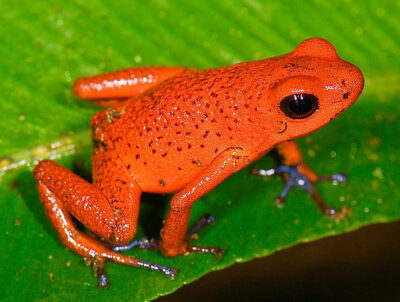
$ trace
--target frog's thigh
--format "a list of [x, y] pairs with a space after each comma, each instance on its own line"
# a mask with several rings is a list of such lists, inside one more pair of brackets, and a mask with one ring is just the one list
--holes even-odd
[[38, 186], [39, 196], [51, 221], [63, 243], [72, 250], [83, 256], [87, 256], [88, 250], [92, 249], [97, 250], [101, 250], [102, 248], [98, 241], [90, 237], [77, 229], [72, 219], [71, 214], [97, 235], [105, 239], [109, 239], [112, 234], [115, 221], [112, 209], [104, 196], [99, 189], [53, 161], [46, 160], [39, 163], [35, 168], [33, 172]]
[[115, 245], [123, 245], [128, 243], [133, 239], [136, 234], [140, 203], [141, 189], [134, 178], [117, 154], [112, 150], [107, 150], [101, 147], [94, 148], [92, 157], [93, 167], [93, 181], [95, 186], [98, 187], [107, 199], [111, 207], [115, 220], [115, 225], [111, 241]]
[[240, 148], [228, 148], [214, 159], [200, 174], [172, 198], [171, 202], [171, 206], [166, 219], [162, 232], [162, 238], [161, 249], [166, 256], [175, 256], [183, 253], [187, 250], [185, 240], [192, 204], [208, 192], [233, 173], [239, 170], [248, 164], [250, 155]]
[[186, 68], [178, 67], [138, 67], [134, 68], [129, 68], [94, 76], [81, 78], [75, 81], [73, 88], [75, 94], [78, 98], [85, 99], [108, 99], [127, 98], [136, 97], [170, 77], [183, 72]]

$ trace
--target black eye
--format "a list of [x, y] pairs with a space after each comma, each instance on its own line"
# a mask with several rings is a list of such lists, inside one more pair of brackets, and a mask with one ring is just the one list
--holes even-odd
[[289, 117], [295, 119], [302, 119], [307, 117], [314, 113], [318, 107], [318, 99], [315, 95], [309, 94], [295, 94], [285, 97], [280, 103], [280, 109]]

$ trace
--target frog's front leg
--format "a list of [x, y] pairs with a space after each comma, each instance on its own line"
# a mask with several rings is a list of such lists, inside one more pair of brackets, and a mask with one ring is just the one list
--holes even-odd
[[[65, 168], [50, 160], [41, 161], [35, 168], [33, 173], [37, 182], [40, 199], [44, 206], [47, 213], [63, 244], [76, 253], [84, 257], [89, 263], [93, 264], [94, 271], [99, 280], [99, 287], [107, 287], [109, 283], [104, 269], [104, 264], [107, 260], [127, 265], [158, 271], [172, 278], [176, 275], [176, 271], [172, 269], [131, 257], [122, 255], [113, 251], [99, 240], [77, 228], [72, 218], [72, 215], [82, 223], [96, 235], [109, 242], [121, 244], [128, 240], [135, 233], [137, 213], [133, 215], [127, 210], [128, 206], [133, 206], [134, 211], [138, 206], [140, 194], [139, 187], [131, 192], [127, 192], [132, 183], [128, 181], [124, 184], [120, 184], [122, 195], [115, 191], [105, 189], [104, 192], [97, 186], [89, 183]], [[123, 173], [118, 170], [119, 182], [125, 182]], [[123, 222], [128, 226], [128, 235], [125, 235]], [[105, 166], [101, 167], [99, 171], [107, 166], [112, 161], [106, 161]], [[125, 204], [118, 204], [119, 200], [128, 202]], [[115, 170], [111, 169], [109, 176]], [[102, 183], [98, 181], [100, 188]]]
[[331, 207], [324, 202], [314, 186], [315, 183], [321, 181], [331, 181], [335, 183], [343, 182], [347, 179], [343, 173], [338, 173], [328, 176], [318, 175], [304, 163], [301, 153], [295, 141], [289, 141], [278, 144], [276, 147], [278, 153], [281, 158], [282, 164], [276, 168], [268, 169], [253, 169], [251, 173], [263, 176], [282, 175], [286, 181], [286, 185], [281, 193], [277, 198], [276, 201], [279, 206], [283, 205], [286, 197], [292, 187], [298, 187], [305, 190], [309, 193], [325, 215], [336, 220], [342, 220], [348, 213], [348, 207], [343, 207], [340, 212]]
[[241, 148], [228, 148], [214, 159], [200, 174], [172, 198], [170, 208], [161, 233], [161, 244], [160, 248], [164, 255], [169, 256], [174, 256], [183, 254], [189, 252], [203, 252], [208, 250], [187, 243], [187, 229], [192, 205], [201, 197], [207, 193], [233, 173], [239, 170], [250, 163], [251, 155]]
[[213, 222], [214, 218], [209, 215], [205, 215], [198, 221], [193, 229], [187, 232], [188, 224], [192, 205], [201, 197], [207, 193], [233, 173], [241, 169], [257, 156], [254, 154], [253, 156], [239, 147], [233, 147], [227, 149], [221, 153], [194, 179], [179, 192], [173, 196], [164, 226], [161, 232], [161, 241], [150, 240], [146, 239], [137, 240], [128, 245], [114, 248], [114, 250], [126, 250], [135, 247], [156, 249], [161, 251], [165, 256], [171, 257], [193, 252], [207, 253], [211, 253], [219, 257], [222, 253], [222, 249], [211, 247], [202, 247], [190, 244], [188, 242], [194, 234], [203, 226]]

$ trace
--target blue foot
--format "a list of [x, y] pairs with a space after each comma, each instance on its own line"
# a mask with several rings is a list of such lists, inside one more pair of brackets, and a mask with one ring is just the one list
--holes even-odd
[[[199, 230], [208, 225], [215, 222], [215, 217], [209, 214], [206, 214], [197, 221], [192, 229], [188, 232], [186, 236], [187, 240], [199, 239], [197, 234]], [[187, 246], [188, 252], [205, 253], [210, 253], [214, 255], [217, 259], [221, 258], [223, 254], [223, 250], [222, 248], [210, 247], [199, 246], [190, 244]]]
[[158, 245], [158, 242], [154, 241], [156, 240], [149, 239], [146, 237], [140, 238], [142, 239], [132, 241], [132, 242], [127, 245], [121, 246], [113, 246], [112, 249], [113, 250], [116, 252], [125, 251], [125, 250], [129, 250], [136, 247], [143, 249], [149, 249], [153, 248], [157, 249]]
[[163, 274], [172, 280], [175, 278], [178, 272], [177, 269], [175, 269], [161, 265], [144, 261], [139, 261], [138, 264], [139, 267], [143, 268], [148, 270], [155, 271], [159, 272]]
[[[348, 209], [346, 207], [339, 211], [325, 204], [315, 188], [313, 183], [306, 175], [299, 172], [299, 166], [280, 165], [276, 168], [266, 169], [254, 169], [250, 172], [253, 174], [267, 177], [275, 175], [280, 175], [285, 176], [286, 182], [285, 186], [280, 195], [275, 199], [276, 203], [279, 207], [283, 206], [287, 195], [293, 187], [297, 187], [306, 191], [310, 194], [321, 210], [326, 216], [339, 220], [343, 219], [347, 215]], [[334, 184], [342, 183], [346, 181], [346, 177], [344, 173], [338, 173], [328, 176], [319, 176], [317, 181], [330, 181]]]
[[186, 234], [187, 239], [196, 239], [198, 231], [204, 227], [216, 221], [215, 217], [209, 214], [204, 214], [195, 224], [191, 230]]

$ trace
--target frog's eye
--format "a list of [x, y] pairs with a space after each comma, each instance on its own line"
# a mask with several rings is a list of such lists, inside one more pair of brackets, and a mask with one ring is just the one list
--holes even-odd
[[289, 117], [293, 119], [302, 119], [307, 117], [314, 113], [318, 108], [318, 99], [315, 95], [309, 94], [294, 94], [286, 97], [281, 101], [279, 106], [282, 111]]

